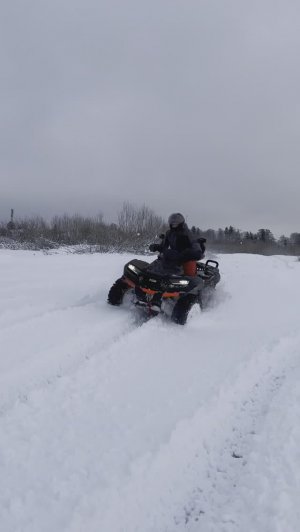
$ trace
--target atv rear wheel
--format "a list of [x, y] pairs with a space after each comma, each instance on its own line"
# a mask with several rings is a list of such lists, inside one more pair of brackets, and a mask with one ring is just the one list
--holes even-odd
[[189, 294], [188, 295], [181, 297], [176, 303], [173, 310], [171, 318], [175, 323], [183, 325], [185, 324], [187, 320], [188, 314], [192, 307], [196, 302], [197, 301], [197, 297], [195, 295]]
[[117, 306], [122, 304], [124, 295], [125, 293], [129, 288], [129, 287], [122, 279], [118, 279], [113, 285], [110, 289], [108, 295], [108, 300], [107, 298], [108, 303], [112, 305]]

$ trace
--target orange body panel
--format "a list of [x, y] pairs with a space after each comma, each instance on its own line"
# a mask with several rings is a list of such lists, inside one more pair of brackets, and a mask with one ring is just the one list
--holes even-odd
[[[171, 297], [175, 297], [179, 296], [179, 292], [163, 292], [162, 295], [162, 297], [166, 298]], [[140, 288], [143, 292], [148, 294], [153, 295], [159, 292], [157, 291], [145, 288], [141, 288], [140, 286]]]
[[[162, 295], [163, 298], [173, 297], [177, 297], [181, 294], [178, 292], [163, 292]], [[145, 293], [151, 295], [153, 295], [159, 292], [151, 289], [139, 287], [139, 289], [143, 291]], [[136, 286], [134, 282], [127, 278], [124, 278], [125, 281], [130, 287], [135, 288], [135, 286]]]

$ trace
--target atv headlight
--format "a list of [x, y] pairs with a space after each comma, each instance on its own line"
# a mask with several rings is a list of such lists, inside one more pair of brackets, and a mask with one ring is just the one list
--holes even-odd
[[134, 265], [130, 264], [128, 265], [128, 269], [129, 269], [134, 273], [138, 275], [139, 273], [139, 271]]
[[189, 282], [188, 280], [181, 279], [183, 280], [173, 281], [172, 280], [171, 286], [182, 287], [186, 286], [190, 283]]

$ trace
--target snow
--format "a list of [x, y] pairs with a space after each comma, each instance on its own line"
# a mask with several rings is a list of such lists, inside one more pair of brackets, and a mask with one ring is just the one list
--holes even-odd
[[41, 252], [0, 250], [0, 524], [4, 532], [64, 532], [183, 532], [297, 532], [300, 526], [300, 330], [299, 326], [300, 264], [294, 257], [266, 257], [250, 255], [222, 255], [218, 257], [222, 277], [212, 307], [203, 313], [194, 308], [186, 326], [176, 326], [160, 316], [142, 324], [129, 309], [109, 307], [106, 302], [108, 288], [121, 273], [123, 264], [132, 257], [128, 255], [98, 254], [71, 255], [59, 253], [46, 255]]

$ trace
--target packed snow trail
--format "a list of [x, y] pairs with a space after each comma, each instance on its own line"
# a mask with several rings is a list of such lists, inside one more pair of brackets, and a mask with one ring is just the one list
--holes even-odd
[[[106, 305], [106, 284], [111, 280], [95, 260], [95, 256], [82, 256], [79, 261], [71, 255], [61, 256], [27, 252], [5, 252], [0, 253], [2, 280], [1, 295], [0, 336], [2, 348], [0, 363], [0, 413], [6, 405], [17, 397], [26, 396], [28, 390], [51, 382], [95, 353], [109, 345], [134, 327], [134, 323], [128, 318], [128, 314], [120, 312], [119, 316], [112, 315]], [[98, 280], [104, 279], [103, 288]], [[84, 263], [89, 263], [89, 268], [85, 269]], [[109, 269], [113, 268], [110, 260]]]
[[216, 292], [215, 306], [203, 313], [195, 308], [186, 326], [176, 326], [159, 317], [137, 326], [132, 313], [125, 309], [109, 307], [106, 303], [107, 289], [120, 274], [123, 264], [129, 257], [122, 255], [44, 255], [40, 253], [1, 251], [0, 379], [0, 523], [4, 532], [93, 531], [114, 532], [203, 531], [207, 532], [298, 531], [300, 480], [299, 466], [300, 368], [300, 337], [299, 328], [300, 264], [295, 258], [230, 255], [219, 257], [222, 281]]

